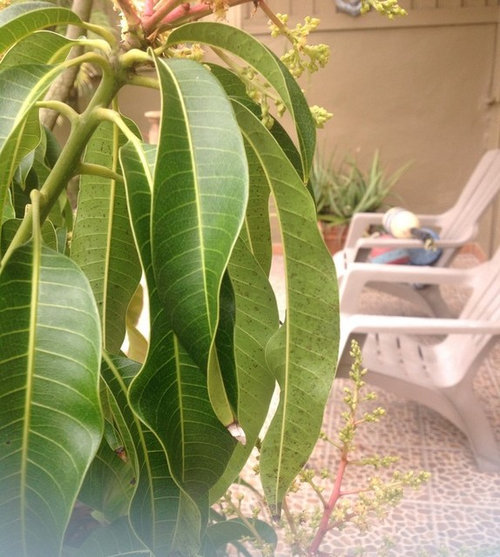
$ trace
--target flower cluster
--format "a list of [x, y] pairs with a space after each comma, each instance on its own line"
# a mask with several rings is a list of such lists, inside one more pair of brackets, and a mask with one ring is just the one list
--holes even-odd
[[325, 66], [328, 62], [330, 54], [330, 49], [328, 45], [324, 44], [311, 45], [307, 43], [307, 38], [311, 31], [315, 30], [319, 24], [319, 19], [308, 16], [304, 19], [304, 24], [297, 23], [295, 28], [291, 29], [287, 27], [288, 15], [278, 13], [275, 20], [270, 21], [271, 36], [276, 37], [280, 35], [285, 35], [292, 44], [292, 48], [281, 57], [281, 59], [293, 76], [297, 78], [301, 76], [305, 70], [312, 73]]
[[372, 8], [381, 14], [386, 16], [390, 19], [393, 19], [398, 16], [402, 16], [407, 15], [407, 12], [398, 4], [398, 0], [362, 0], [361, 12], [362, 14], [368, 12]]
[[227, 0], [205, 0], [212, 10], [213, 14], [215, 15], [216, 19], [220, 20], [225, 19], [227, 11], [229, 8], [229, 4]]
[[332, 118], [333, 114], [329, 112], [324, 108], [317, 105], [310, 106], [311, 113], [317, 128], [323, 128], [325, 123], [331, 118]]

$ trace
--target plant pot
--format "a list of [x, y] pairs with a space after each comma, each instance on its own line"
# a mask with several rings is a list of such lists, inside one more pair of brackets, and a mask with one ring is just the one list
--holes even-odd
[[344, 247], [349, 225], [345, 224], [332, 225], [325, 222], [321, 222], [320, 225], [324, 241], [327, 247], [332, 255], [339, 251]]

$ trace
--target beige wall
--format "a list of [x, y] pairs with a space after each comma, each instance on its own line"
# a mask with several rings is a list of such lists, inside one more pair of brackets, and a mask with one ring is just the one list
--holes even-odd
[[[402, 2], [409, 12], [407, 17], [391, 22], [374, 13], [356, 18], [336, 12], [334, 0], [268, 0], [275, 11], [288, 12], [292, 23], [309, 14], [321, 17], [322, 25], [311, 41], [328, 43], [332, 50], [331, 62], [326, 69], [303, 82], [310, 104], [321, 104], [334, 113], [334, 117], [319, 134], [319, 146], [336, 147], [338, 154], [357, 150], [360, 163], [368, 162], [376, 148], [380, 149], [383, 163], [390, 172], [408, 161], [414, 162], [401, 181], [397, 191], [402, 197], [401, 203], [417, 212], [440, 212], [452, 204], [479, 158], [486, 149], [500, 145], [500, 0], [417, 0]], [[271, 40], [268, 36], [266, 18], [246, 5], [233, 12], [233, 21], [268, 42], [279, 55], [285, 47], [284, 42]], [[489, 211], [482, 223], [479, 240], [487, 253], [500, 242], [499, 202], [495, 211]], [[125, 110], [135, 116], [160, 105], [150, 93], [148, 98], [123, 96]]]

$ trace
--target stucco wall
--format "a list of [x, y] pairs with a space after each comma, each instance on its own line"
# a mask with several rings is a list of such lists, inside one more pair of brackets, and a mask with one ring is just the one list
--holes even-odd
[[[453, 204], [473, 168], [486, 149], [500, 146], [500, 0], [417, 0], [402, 2], [409, 12], [407, 17], [391, 22], [374, 13], [355, 18], [336, 11], [334, 0], [268, 0], [275, 11], [288, 12], [292, 24], [308, 13], [321, 18], [322, 24], [311, 40], [330, 44], [332, 51], [331, 62], [325, 70], [302, 82], [310, 103], [323, 105], [334, 113], [334, 117], [319, 134], [319, 147], [336, 148], [338, 155], [357, 150], [359, 163], [368, 163], [375, 149], [379, 147], [383, 164], [391, 171], [412, 160], [412, 164], [397, 188], [401, 203], [417, 212], [439, 212]], [[285, 49], [285, 41], [269, 39], [265, 15], [254, 13], [250, 4], [232, 11], [233, 22], [264, 39], [279, 55]], [[494, 210], [490, 210], [482, 222], [479, 239], [484, 250], [489, 252], [500, 243], [500, 202]], [[138, 115], [145, 110], [159, 108], [154, 96], [129, 98], [125, 93], [122, 104], [127, 112]]]

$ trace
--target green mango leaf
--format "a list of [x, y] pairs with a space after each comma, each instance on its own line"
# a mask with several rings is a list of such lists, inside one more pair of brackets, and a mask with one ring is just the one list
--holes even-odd
[[255, 444], [268, 412], [275, 385], [275, 379], [267, 365], [265, 357], [265, 348], [270, 338], [279, 326], [278, 310], [272, 289], [267, 277], [243, 240], [239, 239], [234, 248], [229, 265], [229, 271], [235, 295], [236, 309], [235, 350], [238, 378], [239, 420], [247, 438], [246, 446], [237, 445], [224, 474], [210, 492], [210, 499], [213, 503], [223, 496], [246, 462]]
[[135, 492], [132, 499], [129, 516], [135, 532], [146, 546], [150, 548], [156, 555], [173, 555], [177, 550], [183, 555], [197, 554], [200, 544], [200, 513], [190, 498], [176, 484], [170, 474], [166, 454], [158, 439], [137, 417], [128, 403], [129, 388], [133, 379], [138, 375], [141, 365], [126, 358], [115, 356], [105, 356], [102, 374], [108, 388], [110, 406], [113, 414], [114, 421], [124, 445], [124, 454], [135, 470], [136, 474]]
[[140, 541], [135, 534], [126, 517], [121, 517], [110, 524], [105, 526], [99, 526], [94, 530], [91, 533], [81, 546], [77, 548], [66, 546], [63, 551], [63, 557], [116, 557], [120, 556], [135, 557], [155, 557]]
[[[3, 207], [1, 218], [1, 224], [8, 220], [15, 219], [16, 214], [12, 199], [12, 195], [10, 190], [8, 190], [7, 195], [6, 201]], [[0, 249], [0, 256], [2, 252]]]
[[233, 106], [244, 137], [259, 158], [267, 176], [269, 185], [276, 202], [276, 208], [282, 236], [286, 291], [286, 319], [284, 324], [270, 340], [266, 349], [267, 360], [280, 386], [280, 403], [263, 443], [260, 463], [261, 477], [266, 495], [271, 505], [278, 506], [288, 487], [305, 463], [318, 437], [324, 409], [335, 372], [339, 337], [339, 317], [337, 284], [333, 262], [324, 245], [317, 227], [315, 207], [311, 197], [293, 166], [286, 158], [277, 142], [250, 110], [235, 101]]
[[275, 531], [270, 525], [263, 521], [249, 518], [245, 521], [238, 518], [213, 523], [207, 530], [206, 536], [211, 546], [215, 549], [223, 549], [227, 545], [239, 540], [246, 538], [251, 540], [255, 540], [259, 537], [258, 542], [268, 544], [271, 548], [275, 548], [277, 544], [277, 536]]
[[[167, 454], [171, 474], [179, 485], [198, 505], [205, 524], [208, 516], [208, 491], [224, 472], [235, 445], [235, 441], [219, 421], [213, 411], [208, 394], [206, 377], [191, 359], [171, 328], [170, 320], [159, 297], [152, 266], [150, 217], [151, 213], [151, 177], [141, 161], [135, 148], [128, 144], [121, 148], [120, 155], [126, 182], [127, 194], [136, 240], [147, 280], [151, 325], [150, 345], [146, 361], [131, 385], [129, 395], [130, 402], [134, 410], [144, 422], [160, 439]], [[154, 155], [154, 149], [149, 148], [149, 156]]]
[[219, 313], [219, 292], [224, 271], [244, 218], [248, 193], [248, 177], [243, 142], [229, 102], [220, 84], [201, 64], [188, 60], [174, 60], [167, 62], [159, 60], [156, 65], [164, 97], [153, 195], [152, 219], [155, 224], [152, 230], [152, 248], [153, 264], [161, 298], [165, 304], [176, 334], [202, 370], [207, 369], [216, 331]]
[[[270, 271], [272, 258], [272, 244], [269, 214], [270, 208], [270, 191], [264, 169], [254, 151], [246, 146], [246, 152], [249, 170], [250, 188], [244, 227], [242, 231], [243, 236], [251, 251], [268, 276]], [[220, 66], [212, 64], [210, 67], [211, 71], [217, 78], [230, 98], [236, 100], [253, 112], [256, 116], [260, 117], [260, 107], [247, 96], [245, 86], [235, 73]], [[300, 155], [291, 139], [279, 121], [275, 121], [271, 129], [271, 133], [300, 175], [302, 172], [302, 165]]]
[[0, 101], [2, 105], [2, 112], [0, 116], [0, 209], [3, 209], [7, 195], [7, 190], [13, 180], [16, 169], [23, 158], [31, 151], [35, 149], [40, 141], [41, 135], [40, 125], [38, 119], [38, 110], [32, 107], [43, 95], [55, 77], [62, 71], [62, 67], [53, 68], [45, 65], [30, 64], [22, 66], [9, 67], [4, 70], [0, 71]]
[[[71, 246], [71, 257], [82, 269], [89, 280], [96, 299], [101, 317], [104, 347], [111, 353], [119, 353], [125, 336], [125, 319], [128, 305], [139, 283], [142, 271], [137, 254], [128, 216], [124, 183], [93, 175], [83, 175], [81, 178], [77, 213]], [[101, 165], [107, 168], [116, 169], [119, 143], [117, 130], [111, 123], [103, 122], [95, 131], [88, 145], [84, 158], [85, 162]]]
[[90, 466], [77, 499], [95, 510], [99, 511], [108, 522], [112, 522], [118, 518], [127, 514], [129, 505], [135, 490], [136, 474], [133, 466], [125, 452], [120, 452], [119, 447], [114, 451], [104, 438], [96, 455]]
[[18, 41], [38, 30], [54, 26], [68, 24], [81, 25], [81, 20], [76, 14], [67, 8], [63, 8], [49, 2], [22, 2], [11, 5], [0, 11], [0, 54]]
[[[11, 47], [2, 59], [1, 64], [1, 69], [34, 63], [39, 64], [47, 64], [50, 62], [61, 62], [66, 58], [68, 51], [64, 48], [74, 42], [59, 34], [51, 31], [39, 31], [25, 37]], [[54, 60], [53, 58], [57, 52], [61, 52]]]
[[102, 429], [102, 421], [98, 392], [98, 382], [101, 350], [99, 316], [88, 281], [78, 267], [66, 257], [45, 247], [37, 251], [31, 242], [15, 250], [0, 274], [0, 434], [0, 546], [5, 554], [20, 557], [59, 555], [61, 544], [74, 502], [86, 472], [99, 446]]
[[[23, 219], [10, 219], [4, 222], [1, 232], [0, 250], [3, 254], [11, 242]], [[45, 245], [53, 250], [57, 251], [58, 243], [55, 229], [50, 221], [45, 221], [41, 228], [42, 240]]]
[[289, 111], [295, 124], [301, 154], [304, 182], [308, 178], [315, 149], [316, 135], [315, 126], [310, 111], [300, 87], [280, 60], [264, 45], [251, 35], [235, 27], [215, 22], [196, 22], [181, 26], [171, 32], [166, 43], [170, 45], [187, 42], [198, 42], [222, 49], [237, 55], [247, 64], [262, 75], [276, 91]]
[[219, 319], [219, 295], [223, 276], [231, 252], [243, 222], [248, 195], [248, 175], [243, 142], [229, 102], [220, 84], [202, 65], [190, 60], [156, 61], [163, 107], [161, 120], [153, 191], [151, 243], [152, 261], [159, 294], [176, 335], [202, 373], [206, 373], [210, 397], [215, 413], [226, 427], [234, 422], [236, 409], [227, 396], [236, 389], [233, 371], [221, 369], [216, 353], [215, 340]]

